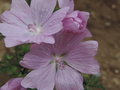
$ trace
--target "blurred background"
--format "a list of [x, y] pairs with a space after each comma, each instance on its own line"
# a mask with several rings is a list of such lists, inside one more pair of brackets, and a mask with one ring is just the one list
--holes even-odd
[[[99, 43], [99, 48], [98, 53], [96, 57], [99, 62], [101, 66], [101, 83], [105, 86], [106, 90], [120, 90], [120, 0], [75, 0], [75, 9], [79, 10], [84, 11], [90, 12], [91, 15], [89, 21], [88, 27], [92, 33], [93, 34], [93, 38], [91, 39], [97, 40]], [[10, 1], [12, 0], [0, 0], [0, 13], [1, 13], [10, 8]], [[4, 46], [3, 40], [1, 38], [0, 40], [0, 63], [1, 61], [3, 56], [7, 51], [7, 54], [10, 50], [11, 49], [6, 49]], [[0, 85], [1, 85], [6, 82], [9, 78], [11, 78], [10, 76], [4, 73], [4, 75], [0, 73]], [[98, 90], [97, 88], [96, 90]]]

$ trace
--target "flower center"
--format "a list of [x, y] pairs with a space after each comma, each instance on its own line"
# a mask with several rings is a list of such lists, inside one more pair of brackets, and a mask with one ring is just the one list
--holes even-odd
[[51, 61], [51, 64], [54, 63], [56, 64], [56, 70], [61, 69], [61, 70], [65, 69], [66, 64], [65, 61], [64, 61], [62, 56], [54, 56], [54, 60]]
[[37, 34], [41, 33], [42, 29], [41, 26], [37, 26], [33, 24], [29, 24], [28, 27], [29, 33], [32, 35], [39, 35]]

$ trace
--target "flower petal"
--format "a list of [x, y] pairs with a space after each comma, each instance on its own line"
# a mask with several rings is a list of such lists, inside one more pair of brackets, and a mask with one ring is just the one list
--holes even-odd
[[31, 6], [30, 6], [32, 10], [33, 17], [35, 21], [36, 24], [41, 25], [47, 21], [50, 16], [51, 16], [56, 5], [57, 0], [32, 0], [31, 2]]
[[76, 47], [76, 49], [71, 50], [67, 56], [66, 55], [65, 59], [70, 66], [74, 68], [83, 73], [90, 74], [99, 74], [100, 70], [99, 72], [99, 65], [97, 61], [96, 62], [93, 56], [97, 55], [96, 54], [97, 49], [98, 47], [98, 43], [95, 41], [85, 41], [87, 42], [80, 43], [79, 46]]
[[61, 55], [62, 54], [66, 54], [70, 51], [72, 50], [70, 49], [75, 49], [73, 48], [77, 47], [81, 40], [83, 40], [86, 34], [85, 32], [78, 34], [80, 33], [73, 33], [66, 31], [62, 31], [54, 35], [55, 39], [55, 44], [52, 46], [54, 46], [54, 50], [56, 54]]
[[0, 14], [0, 18], [3, 23], [5, 23], [18, 26], [21, 27], [26, 28], [26, 24], [25, 26], [24, 22], [22, 22], [19, 18], [15, 16], [9, 11], [5, 11], [1, 16]]
[[[85, 20], [87, 22], [90, 16], [90, 13], [88, 12], [80, 11], [80, 12], [82, 16]], [[78, 10], [78, 12], [79, 12], [79, 11]]]
[[1, 23], [0, 26], [0, 33], [1, 33], [5, 36], [13, 36], [11, 37], [15, 36], [19, 36], [22, 35], [27, 32], [26, 29], [19, 27], [18, 27], [14, 25], [7, 24]]
[[62, 31], [63, 26], [62, 21], [66, 15], [69, 9], [70, 8], [67, 7], [63, 8], [55, 12], [45, 24], [43, 27], [43, 31], [44, 29], [43, 34], [48, 35], [54, 34], [60, 31], [61, 29]]
[[16, 46], [21, 44], [23, 43], [18, 41], [17, 42], [16, 37], [7, 37], [4, 39], [5, 43], [6, 48], [7, 47], [11, 47]]
[[58, 69], [56, 76], [56, 80], [55, 84], [56, 90], [84, 90], [83, 85], [83, 79], [81, 75], [79, 74], [81, 73], [79, 73], [75, 70], [67, 66], [66, 65], [65, 69], [62, 70]]
[[39, 90], [53, 90], [55, 81], [55, 74], [56, 68], [55, 70], [55, 65], [49, 64], [50, 65], [45, 66], [47, 65], [43, 66], [42, 65], [39, 69], [35, 70], [34, 70], [27, 75], [23, 80], [21, 84], [22, 84], [23, 87], [28, 88], [37, 88]]
[[70, 11], [71, 13], [74, 9], [74, 0], [58, 0], [59, 6], [60, 8], [69, 7], [70, 7]]
[[[20, 21], [24, 22], [24, 24], [28, 25], [29, 24], [33, 24], [33, 21], [31, 12], [30, 8], [27, 3], [26, 0], [12, 0], [12, 3], [10, 11], [12, 14], [18, 18], [19, 18]], [[33, 0], [33, 1], [34, 1], [35, 0]]]
[[84, 32], [86, 32], [86, 37], [92, 37], [92, 33], [86, 28]]
[[29, 9], [29, 7], [26, 1], [24, 0], [12, 0], [11, 11], [16, 11], [14, 10], [21, 11], [22, 11], [26, 9]]
[[6, 83], [6, 84], [1, 87], [0, 90], [27, 90], [20, 85], [22, 84], [20, 84], [23, 78], [15, 78], [10, 80]]
[[47, 36], [46, 38], [45, 36], [43, 42], [51, 44], [54, 44], [55, 42], [54, 37], [51, 36]]
[[20, 63], [22, 66], [30, 69], [36, 69], [45, 64], [51, 63], [50, 62], [50, 60], [52, 60], [51, 50], [51, 46], [46, 44], [39, 44], [41, 45], [37, 44], [33, 44], [35, 45], [32, 45], [32, 47], [29, 53], [26, 54], [23, 59]]

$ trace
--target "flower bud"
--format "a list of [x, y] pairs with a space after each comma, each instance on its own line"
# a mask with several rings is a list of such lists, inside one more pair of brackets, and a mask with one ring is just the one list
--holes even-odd
[[89, 17], [89, 13], [87, 12], [75, 11], [71, 13], [66, 16], [63, 21], [64, 30], [72, 31], [73, 32], [78, 32], [76, 33], [81, 32], [82, 32], [86, 29], [87, 23]]

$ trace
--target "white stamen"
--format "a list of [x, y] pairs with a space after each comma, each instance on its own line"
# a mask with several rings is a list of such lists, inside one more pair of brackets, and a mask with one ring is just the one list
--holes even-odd
[[57, 69], [61, 69], [61, 70], [65, 69], [65, 65], [66, 66], [64, 62], [66, 62], [62, 59], [64, 58], [60, 56], [54, 56], [54, 60], [51, 61], [50, 64], [55, 64]]
[[29, 33], [32, 35], [37, 35], [41, 33], [42, 29], [42, 27], [40, 26], [36, 26], [32, 24], [29, 24], [28, 27]]

